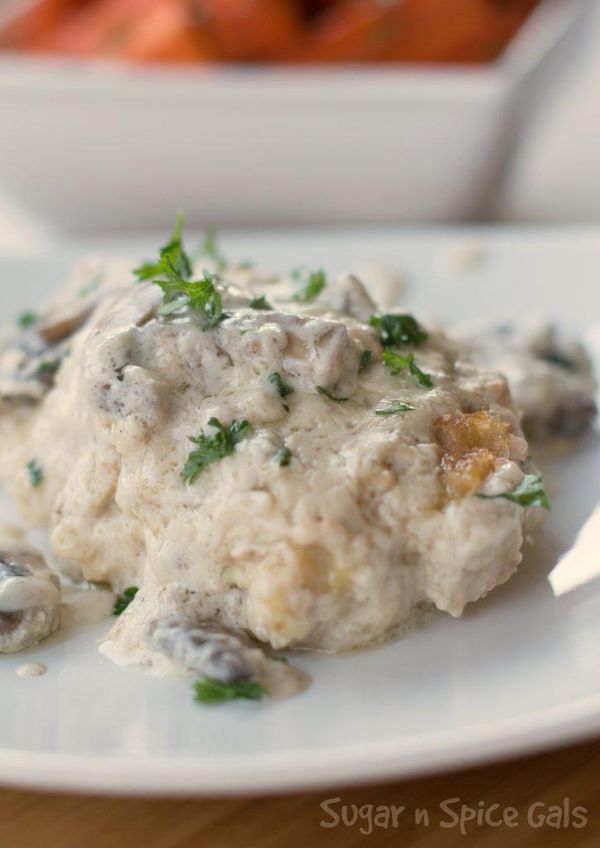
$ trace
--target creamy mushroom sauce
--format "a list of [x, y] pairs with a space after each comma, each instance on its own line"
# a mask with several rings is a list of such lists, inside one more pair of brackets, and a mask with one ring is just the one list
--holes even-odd
[[[520, 562], [524, 528], [541, 511], [498, 498], [477, 498], [512, 491], [524, 478], [528, 448], [504, 377], [478, 369], [441, 333], [431, 333], [424, 345], [403, 349], [432, 380], [432, 389], [421, 385], [406, 371], [396, 375], [382, 362], [378, 331], [367, 322], [378, 309], [357, 277], [347, 273], [328, 285], [314, 302], [304, 305], [293, 298], [299, 283], [230, 265], [216, 278], [228, 318], [209, 330], [194, 310], [160, 317], [162, 291], [155, 285], [134, 280], [131, 261], [91, 259], [78, 266], [61, 295], [41, 310], [39, 323], [6, 339], [0, 361], [0, 476], [29, 525], [49, 527], [54, 555], [65, 564], [77, 563], [87, 580], [108, 583], [117, 591], [139, 586], [138, 594], [114, 626], [100, 649], [119, 664], [138, 666], [156, 674], [210, 674], [224, 680], [253, 677], [274, 693], [290, 693], [306, 684], [303, 675], [270, 656], [273, 650], [300, 648], [336, 652], [376, 643], [412, 625], [419, 610], [432, 605], [454, 616], [509, 578]], [[236, 419], [249, 421], [252, 429], [231, 454], [210, 465], [190, 486], [179, 475], [193, 446], [187, 437], [213, 433], [208, 421], [214, 417], [226, 426]], [[277, 372], [293, 392], [282, 398], [270, 376]], [[33, 487], [27, 467], [34, 458], [44, 477]], [[378, 416], [393, 400], [415, 409]], [[250, 309], [251, 299], [265, 295], [270, 309]], [[287, 466], [277, 462], [282, 448], [289, 450]], [[218, 270], [203, 259], [196, 270]]]
[[596, 393], [597, 387], [590, 358], [582, 343], [564, 337], [555, 326], [535, 319], [519, 323], [506, 323], [498, 324], [483, 320], [454, 328], [453, 333], [468, 350], [473, 361], [483, 367], [495, 368], [508, 378], [514, 399], [523, 416], [523, 428], [529, 438], [543, 441], [556, 438], [573, 439], [581, 436], [591, 429], [597, 417]]

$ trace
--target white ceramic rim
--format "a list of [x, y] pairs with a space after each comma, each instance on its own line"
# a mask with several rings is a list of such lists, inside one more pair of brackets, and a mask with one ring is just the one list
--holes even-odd
[[410, 743], [387, 741], [375, 744], [316, 751], [274, 753], [260, 756], [249, 762], [247, 757], [224, 757], [211, 760], [208, 770], [201, 759], [187, 758], [152, 758], [151, 763], [143, 758], [88, 756], [81, 757], [0, 750], [0, 783], [8, 786], [109, 795], [171, 797], [251, 795], [305, 791], [417, 777], [537, 752], [591, 737], [600, 731], [600, 698], [599, 694], [574, 703], [482, 726], [471, 726], [465, 730], [414, 737]]

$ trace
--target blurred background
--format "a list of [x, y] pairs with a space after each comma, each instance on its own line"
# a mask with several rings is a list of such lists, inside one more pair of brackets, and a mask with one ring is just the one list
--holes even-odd
[[168, 228], [175, 209], [185, 208], [190, 223], [245, 226], [380, 224], [384, 225], [508, 221], [595, 222], [600, 218], [600, 0], [0, 0], [0, 244], [57, 234]]

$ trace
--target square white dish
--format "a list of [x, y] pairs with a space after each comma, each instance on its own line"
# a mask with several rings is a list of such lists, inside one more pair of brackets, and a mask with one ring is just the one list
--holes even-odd
[[541, 67], [552, 48], [565, 36], [584, 5], [584, 0], [545, 0], [497, 62], [475, 69], [414, 67], [315, 69], [201, 67], [187, 70], [130, 67], [10, 54], [0, 55], [0, 189], [49, 224], [74, 233], [168, 226], [176, 208], [185, 208], [191, 222], [233, 225], [458, 221], [471, 218], [482, 210], [505, 165], [515, 140], [520, 108], [532, 73]]
[[[193, 703], [190, 682], [151, 679], [138, 672], [117, 668], [97, 652], [96, 642], [111, 622], [62, 633], [20, 656], [0, 658], [0, 784], [127, 794], [188, 795], [270, 792], [415, 775], [551, 746], [600, 732], [600, 519], [599, 436], [594, 433], [569, 454], [538, 457], [554, 504], [545, 526], [527, 549], [517, 575], [457, 620], [440, 615], [426, 628], [379, 648], [338, 657], [300, 655], [296, 661], [314, 677], [311, 688], [288, 701], [203, 708]], [[537, 310], [590, 341], [598, 363], [600, 232], [555, 229], [546, 231], [404, 232], [393, 230], [354, 230], [331, 232], [231, 232], [222, 237], [224, 253], [283, 270], [304, 263], [337, 272], [375, 258], [404, 270], [410, 285], [403, 301], [417, 312], [450, 321], [486, 314], [502, 319]], [[53, 289], [74, 259], [87, 249], [152, 256], [157, 240], [133, 239], [126, 242], [72, 242], [29, 257], [0, 257], [0, 311], [6, 321]], [[461, 272], [441, 272], [440, 261], [448, 247], [467, 238], [478, 243], [479, 264]], [[46, 663], [47, 675], [23, 680], [13, 672], [28, 660]], [[0, 520], [13, 519], [11, 507], [3, 499]]]

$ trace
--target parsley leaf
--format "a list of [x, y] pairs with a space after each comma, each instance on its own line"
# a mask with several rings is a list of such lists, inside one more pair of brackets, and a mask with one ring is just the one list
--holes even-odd
[[218, 419], [213, 417], [207, 423], [217, 431], [213, 436], [207, 435], [203, 432], [197, 437], [189, 437], [190, 441], [197, 446], [197, 449], [191, 452], [181, 472], [181, 476], [184, 481], [193, 484], [199, 476], [209, 465], [234, 453], [236, 445], [250, 434], [251, 426], [247, 420], [234, 419], [229, 426], [223, 425]]
[[29, 328], [33, 325], [39, 320], [38, 316], [35, 312], [31, 311], [27, 311], [20, 314], [17, 318], [17, 325], [23, 329]]
[[576, 372], [578, 369], [576, 363], [571, 359], [557, 352], [546, 352], [539, 355], [539, 358], [546, 362], [557, 366], [565, 370]]
[[[276, 387], [278, 393], [282, 399], [294, 392], [293, 387], [284, 381], [279, 372], [274, 372], [268, 376], [268, 382], [272, 384]], [[289, 410], [288, 404], [284, 404], [285, 410]]]
[[168, 315], [186, 308], [202, 312], [207, 319], [206, 328], [212, 328], [229, 316], [223, 311], [222, 298], [215, 285], [217, 277], [204, 270], [202, 280], [190, 281], [193, 271], [191, 262], [183, 247], [182, 239], [183, 217], [178, 215], [175, 229], [169, 243], [160, 249], [159, 260], [155, 263], [147, 263], [133, 271], [139, 280], [151, 282], [159, 286], [163, 292], [163, 305], [161, 315]]
[[281, 446], [275, 453], [274, 458], [280, 467], [285, 467], [290, 465], [292, 454], [289, 448], [285, 446]]
[[414, 360], [414, 355], [411, 351], [407, 356], [391, 351], [387, 350], [382, 353], [382, 359], [386, 365], [390, 368], [392, 374], [397, 375], [408, 369], [409, 373], [413, 376], [419, 385], [430, 389], [433, 385], [431, 378], [428, 374], [419, 369]]
[[419, 346], [429, 338], [428, 334], [413, 316], [406, 314], [400, 315], [388, 314], [370, 316], [369, 324], [377, 329], [381, 343], [385, 347], [400, 347], [406, 345]]
[[249, 308], [257, 310], [272, 310], [273, 308], [264, 295], [259, 296], [252, 299], [249, 303]]
[[544, 488], [542, 475], [527, 474], [519, 484], [512, 491], [495, 495], [480, 494], [476, 496], [482, 499], [488, 499], [503, 498], [524, 507], [533, 506], [541, 506], [547, 509], [551, 508], [550, 500]]
[[187, 282], [175, 274], [166, 280], [157, 279], [153, 281], [162, 288], [164, 294], [163, 301], [164, 305], [161, 310], [161, 315], [168, 315], [186, 308], [190, 308], [204, 313], [207, 320], [206, 329], [214, 327], [227, 318], [227, 314], [223, 311], [222, 298], [215, 285], [216, 276], [204, 270], [202, 280]]
[[36, 488], [44, 481], [44, 473], [42, 468], [36, 459], [31, 459], [26, 466], [31, 487]]
[[337, 402], [345, 402], [350, 399], [347, 397], [336, 397], [331, 394], [327, 389], [321, 386], [315, 386], [318, 393], [325, 396], [331, 400]]
[[174, 274], [185, 279], [189, 279], [193, 272], [191, 261], [184, 249], [182, 237], [184, 222], [184, 217], [182, 213], [178, 213], [175, 227], [169, 242], [160, 248], [159, 253], [160, 259], [155, 263], [145, 263], [133, 271], [140, 281], [149, 280], [155, 281], [155, 278], [163, 276], [168, 271], [172, 270]]
[[225, 682], [209, 677], [203, 677], [194, 683], [194, 700], [199, 703], [216, 704], [240, 699], [251, 700], [260, 700], [268, 694], [266, 688], [256, 680], [242, 680]]
[[200, 256], [212, 259], [215, 263], [218, 270], [223, 271], [227, 266], [227, 261], [220, 252], [218, 248], [216, 232], [214, 228], [210, 227], [205, 232], [203, 241], [200, 250]]
[[312, 302], [319, 296], [326, 286], [327, 282], [324, 270], [321, 268], [308, 274], [304, 286], [297, 292], [293, 295], [293, 299], [301, 303], [307, 304]]
[[139, 590], [137, 587], [129, 587], [120, 595], [117, 596], [113, 609], [113, 616], [119, 616], [126, 610], [137, 594]]
[[366, 349], [361, 352], [359, 361], [358, 374], [365, 370], [372, 360], [373, 354], [371, 350]]
[[385, 416], [401, 412], [414, 411], [415, 407], [408, 403], [397, 400], [392, 400], [387, 407], [374, 410], [376, 415]]

